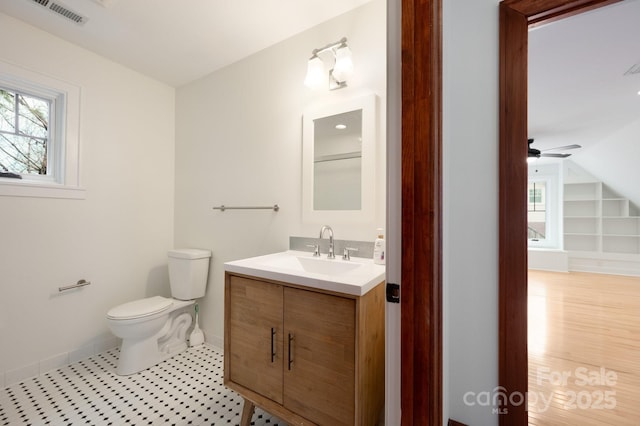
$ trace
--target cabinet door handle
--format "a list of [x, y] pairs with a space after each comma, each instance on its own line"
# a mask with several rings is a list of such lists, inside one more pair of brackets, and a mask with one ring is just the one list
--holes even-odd
[[274, 349], [275, 348], [274, 341], [276, 333], [276, 332], [274, 328], [271, 328], [271, 362], [274, 363], [276, 354]]
[[291, 367], [293, 363], [292, 354], [291, 356], [292, 348], [292, 343], [294, 339], [294, 337], [290, 332], [288, 335], [288, 370], [291, 370]]

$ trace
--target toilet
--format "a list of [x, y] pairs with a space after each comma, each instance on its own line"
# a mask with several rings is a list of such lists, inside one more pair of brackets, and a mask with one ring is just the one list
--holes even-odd
[[168, 252], [168, 267], [172, 298], [156, 296], [141, 299], [119, 305], [109, 310], [107, 314], [107, 322], [111, 332], [122, 340], [116, 374], [121, 375], [130, 375], [146, 369], [187, 349], [187, 332], [192, 325], [193, 319], [189, 309], [184, 309], [194, 304], [195, 299], [205, 296], [211, 251], [199, 249], [175, 249]]

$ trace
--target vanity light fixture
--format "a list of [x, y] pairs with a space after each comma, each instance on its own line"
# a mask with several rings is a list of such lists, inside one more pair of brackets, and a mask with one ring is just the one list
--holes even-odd
[[338, 124], [334, 127], [339, 130], [343, 130], [347, 128], [348, 127], [344, 124]]
[[328, 60], [334, 67], [328, 71], [328, 82], [329, 90], [339, 89], [347, 86], [346, 80], [351, 77], [354, 69], [351, 50], [348, 46], [346, 37], [338, 41], [312, 51], [312, 55], [308, 62], [307, 73], [304, 82], [305, 86], [313, 89], [317, 89], [321, 88], [327, 84], [327, 80], [324, 61]]
[[315, 54], [308, 60], [308, 65], [307, 74], [305, 78], [304, 85], [312, 89], [320, 89], [323, 85], [325, 72], [324, 69], [324, 64], [320, 58]]

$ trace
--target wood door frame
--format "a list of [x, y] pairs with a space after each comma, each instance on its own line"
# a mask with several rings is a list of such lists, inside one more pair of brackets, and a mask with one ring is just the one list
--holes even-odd
[[[620, 1], [616, 0], [505, 0], [500, 3], [499, 66], [499, 135], [499, 383], [508, 395], [517, 392], [525, 396], [528, 389], [527, 319], [527, 223], [526, 200], [527, 176], [527, 93], [528, 33], [529, 27], [560, 19]], [[529, 423], [524, 404], [515, 406], [507, 400], [506, 413], [500, 416], [500, 426], [513, 425], [524, 426]]]
[[401, 281], [401, 425], [442, 425], [442, 148], [442, 37], [441, 0], [401, 0], [401, 54], [402, 164]]

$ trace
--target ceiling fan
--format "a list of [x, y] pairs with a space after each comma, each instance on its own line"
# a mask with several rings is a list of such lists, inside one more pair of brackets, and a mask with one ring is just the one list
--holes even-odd
[[557, 147], [543, 150], [539, 150], [531, 146], [534, 141], [534, 138], [528, 138], [528, 157], [531, 158], [549, 157], [558, 158], [566, 158], [572, 154], [566, 153], [554, 153], [548, 151], [563, 151], [573, 149], [581, 148], [581, 145], [575, 144]]

